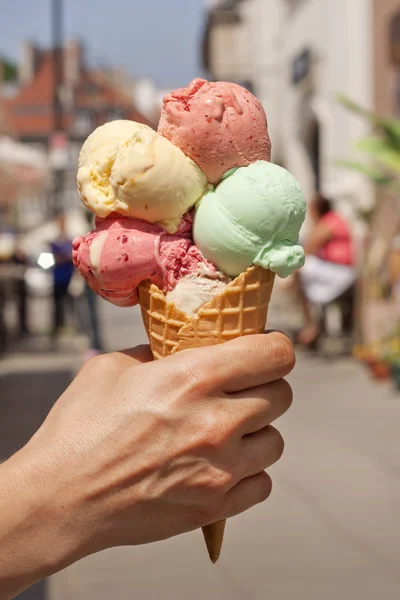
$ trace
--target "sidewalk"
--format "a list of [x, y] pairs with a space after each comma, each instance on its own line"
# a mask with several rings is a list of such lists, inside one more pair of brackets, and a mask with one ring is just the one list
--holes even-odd
[[79, 338], [75, 336], [61, 340], [59, 351], [54, 351], [48, 338], [44, 336], [33, 336], [20, 343], [14, 344], [8, 353], [0, 358], [0, 461], [5, 459], [25, 444], [42, 423], [50, 409], [69, 384], [80, 365], [82, 354], [79, 350]]
[[87, 558], [56, 576], [49, 582], [50, 600], [106, 600], [115, 599], [212, 600], [339, 600], [394, 600], [400, 596], [400, 572], [398, 568], [400, 483], [400, 459], [398, 429], [400, 414], [400, 400], [389, 387], [372, 385], [363, 370], [350, 360], [326, 363], [300, 355], [297, 368], [291, 379], [296, 398], [291, 410], [278, 424], [287, 441], [284, 458], [270, 471], [275, 485], [271, 500], [228, 522], [221, 561], [214, 566], [209, 563], [200, 532], [196, 532], [157, 544], [133, 548], [118, 548]]
[[[90, 557], [67, 569], [23, 596], [23, 600], [100, 600], [140, 598], [171, 600], [234, 600], [238, 599], [253, 600], [338, 600], [394, 600], [400, 596], [400, 573], [398, 568], [400, 484], [400, 461], [399, 442], [400, 398], [386, 385], [372, 384], [364, 370], [351, 360], [327, 362], [299, 354], [297, 367], [291, 379], [296, 399], [290, 411], [278, 424], [285, 437], [286, 449], [283, 458], [271, 471], [274, 483], [273, 494], [268, 502], [229, 522], [221, 561], [215, 567], [209, 563], [200, 532], [196, 532], [157, 544], [133, 548], [118, 548]], [[5, 376], [8, 383], [8, 394], [1, 393], [1, 415], [12, 407], [15, 413], [0, 429], [0, 438], [23, 441], [20, 431], [28, 424], [32, 430], [68, 382], [71, 372], [58, 368], [45, 374], [32, 371], [29, 375], [0, 375], [0, 386], [4, 392]]]
[[[291, 378], [295, 398], [291, 411], [277, 423], [287, 442], [284, 457], [271, 471], [275, 487], [269, 501], [228, 522], [221, 561], [214, 567], [208, 560], [201, 534], [197, 531], [168, 541], [142, 547], [113, 549], [87, 558], [21, 596], [25, 600], [129, 600], [133, 598], [155, 600], [237, 600], [339, 600], [394, 600], [400, 597], [400, 572], [398, 567], [400, 486], [400, 458], [399, 445], [400, 399], [387, 384], [373, 384], [361, 366], [349, 359], [330, 361], [299, 354], [297, 367]], [[72, 347], [56, 355], [43, 349], [42, 354], [18, 353], [0, 362], [0, 460], [28, 439], [71, 378], [80, 360], [79, 352]], [[105, 335], [109, 350], [131, 346], [146, 341], [138, 309], [126, 310], [101, 303]], [[274, 294], [268, 326], [286, 328], [294, 316], [280, 294]]]

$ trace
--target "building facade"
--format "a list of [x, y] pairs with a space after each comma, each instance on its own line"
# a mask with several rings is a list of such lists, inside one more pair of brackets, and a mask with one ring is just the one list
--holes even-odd
[[137, 111], [132, 100], [133, 85], [126, 73], [116, 69], [94, 69], [87, 66], [82, 45], [77, 40], [66, 44], [61, 53], [61, 66], [56, 67], [62, 71], [59, 93], [63, 116], [61, 127], [55, 126], [54, 103], [56, 81], [55, 76], [55, 55], [53, 51], [38, 48], [26, 41], [23, 46], [18, 72], [19, 76], [18, 86], [14, 95], [5, 100], [12, 128], [21, 141], [46, 144], [54, 129], [64, 129], [72, 143], [81, 143], [93, 129], [107, 121], [119, 118], [133, 119], [151, 125], [147, 118]]
[[[86, 63], [83, 47], [77, 40], [68, 43], [61, 49], [59, 63], [54, 51], [38, 48], [28, 42], [23, 44], [18, 73], [18, 83], [12, 95], [8, 94], [3, 100], [12, 132], [20, 141], [45, 150], [48, 155], [54, 177], [49, 191], [44, 218], [51, 215], [55, 208], [63, 210], [80, 207], [76, 191], [76, 171], [79, 152], [86, 137], [98, 126], [115, 119], [131, 119], [152, 126], [151, 122], [135, 107], [133, 100], [133, 83], [126, 74], [117, 69], [90, 69]], [[55, 108], [57, 95], [59, 109]], [[61, 74], [57, 81], [56, 70]]]
[[[370, 205], [373, 200], [372, 186], [360, 175], [339, 169], [335, 160], [353, 157], [355, 142], [367, 132], [367, 125], [361, 120], [345, 111], [337, 101], [335, 95], [340, 91], [368, 109], [374, 106], [373, 78], [373, 0], [253, 0], [231, 0], [212, 7], [209, 11], [203, 49], [205, 66], [214, 78], [248, 82], [249, 86], [262, 101], [267, 113], [273, 148], [273, 160], [289, 169], [299, 180], [308, 199], [318, 189], [336, 199], [341, 210], [352, 217], [358, 209]], [[239, 60], [234, 52], [241, 54]]]
[[374, 63], [374, 100], [377, 113], [387, 116], [395, 116], [400, 117], [400, 0], [373, 0], [373, 30], [375, 42]]

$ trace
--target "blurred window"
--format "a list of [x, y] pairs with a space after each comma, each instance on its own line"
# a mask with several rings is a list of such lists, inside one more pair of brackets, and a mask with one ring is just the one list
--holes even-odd
[[90, 82], [83, 84], [79, 90], [85, 94], [96, 94], [99, 92], [99, 88], [97, 84], [93, 82]]
[[85, 135], [89, 133], [94, 127], [94, 122], [92, 114], [89, 109], [78, 109], [75, 113], [75, 118], [73, 126], [74, 133], [81, 135]]
[[110, 121], [124, 119], [125, 112], [122, 108], [114, 107], [107, 111], [107, 120]]

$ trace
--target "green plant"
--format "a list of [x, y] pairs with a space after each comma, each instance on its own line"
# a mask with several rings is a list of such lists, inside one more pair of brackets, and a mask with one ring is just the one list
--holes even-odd
[[[367, 122], [370, 126], [370, 134], [357, 142], [355, 148], [366, 158], [359, 160], [355, 159], [347, 160], [337, 160], [336, 165], [364, 174], [379, 188], [386, 193], [377, 195], [374, 205], [370, 207], [368, 211], [362, 211], [356, 208], [359, 218], [369, 225], [369, 243], [365, 250], [362, 262], [359, 269], [359, 282], [357, 294], [357, 306], [360, 317], [357, 328], [356, 334], [358, 342], [364, 342], [369, 339], [369, 324], [367, 307], [370, 302], [377, 300], [374, 289], [381, 289], [384, 284], [381, 274], [386, 272], [386, 260], [392, 246], [393, 237], [399, 229], [398, 212], [398, 205], [400, 197], [400, 119], [379, 116], [373, 112], [362, 107], [343, 94], [337, 94], [337, 99], [340, 104], [349, 111]], [[394, 368], [400, 361], [400, 348], [382, 348], [375, 354], [378, 356], [389, 355]], [[388, 200], [394, 216], [390, 227], [382, 228], [382, 215], [386, 220], [385, 207]], [[380, 249], [380, 254], [377, 262], [375, 255], [376, 243]], [[381, 295], [380, 300], [385, 301]]]
[[390, 191], [400, 193], [400, 119], [382, 117], [360, 106], [343, 94], [338, 94], [337, 99], [342, 105], [353, 113], [367, 120], [371, 126], [371, 134], [357, 142], [356, 149], [368, 156], [369, 160], [361, 162], [354, 160], [337, 160], [336, 164], [345, 168], [358, 171], [369, 177], [377, 186], [384, 187]]
[[16, 65], [6, 59], [0, 57], [0, 62], [2, 63], [3, 69], [3, 75], [4, 81], [9, 82], [15, 82], [17, 79], [18, 74]]

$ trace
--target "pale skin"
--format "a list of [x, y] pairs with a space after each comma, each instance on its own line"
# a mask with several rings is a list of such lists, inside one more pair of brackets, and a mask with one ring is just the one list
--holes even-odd
[[238, 514], [267, 499], [273, 483], [265, 470], [279, 459], [283, 450], [282, 436], [271, 424], [289, 408], [292, 400], [291, 388], [284, 378], [295, 366], [292, 344], [282, 333], [244, 337], [223, 345], [187, 351], [156, 362], [152, 361], [149, 348], [145, 346], [97, 357], [87, 363], [55, 405], [42, 426], [25, 447], [0, 466], [0, 599], [11, 598], [40, 579], [55, 573], [83, 557], [114, 546], [143, 544], [165, 539]]

